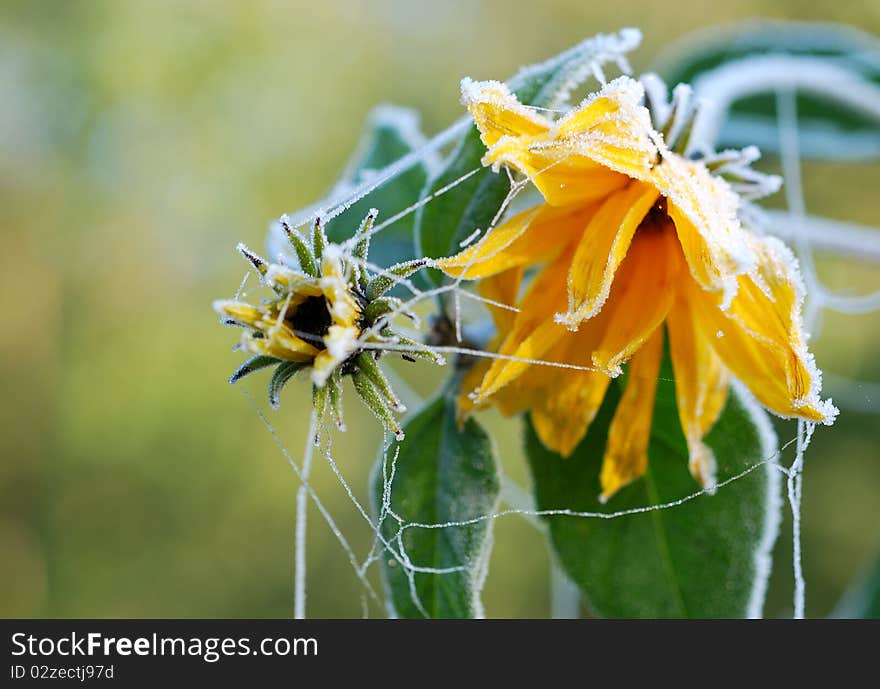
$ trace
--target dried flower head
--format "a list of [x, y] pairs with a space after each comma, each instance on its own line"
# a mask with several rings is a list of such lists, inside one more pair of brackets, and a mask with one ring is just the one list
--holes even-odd
[[386, 353], [382, 345], [394, 345], [396, 352], [406, 359], [425, 358], [440, 364], [443, 360], [424, 346], [395, 332], [390, 322], [397, 313], [416, 318], [403, 310], [401, 300], [385, 294], [396, 284], [423, 266], [425, 261], [410, 261], [379, 271], [370, 271], [366, 264], [372, 227], [377, 212], [373, 209], [366, 217], [352, 242], [355, 248], [349, 253], [346, 246], [328, 243], [320, 217], [314, 222], [310, 238], [304, 238], [282, 218], [282, 223], [298, 260], [298, 267], [268, 262], [240, 243], [238, 250], [257, 273], [262, 284], [269, 288], [271, 296], [258, 306], [240, 300], [217, 300], [213, 305], [224, 323], [244, 328], [238, 348], [254, 355], [230, 377], [231, 384], [259, 369], [276, 366], [269, 387], [270, 403], [277, 408], [281, 388], [299, 372], [308, 372], [312, 381], [313, 403], [320, 419], [329, 411], [341, 431], [345, 429], [341, 405], [342, 377], [350, 376], [358, 395], [392, 433], [401, 439], [403, 434], [393, 414], [405, 410], [378, 365], [378, 360]]

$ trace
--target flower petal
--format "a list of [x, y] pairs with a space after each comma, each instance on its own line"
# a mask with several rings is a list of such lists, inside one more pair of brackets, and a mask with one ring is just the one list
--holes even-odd
[[594, 209], [591, 205], [583, 208], [559, 210], [544, 204], [517, 214], [494, 229], [472, 246], [452, 257], [438, 260], [434, 265], [454, 278], [464, 275], [465, 280], [483, 278], [519, 266], [529, 266], [552, 257], [578, 238]]
[[503, 164], [507, 164], [528, 176], [550, 205], [558, 206], [598, 200], [627, 183], [627, 178], [648, 180], [658, 155], [648, 112], [640, 103], [643, 93], [641, 84], [627, 77], [622, 77], [604, 86], [598, 94], [586, 100], [577, 108], [554, 124], [548, 131], [528, 135], [521, 126], [517, 133], [495, 138], [483, 160], [497, 169]]
[[746, 236], [759, 261], [756, 267], [750, 274], [738, 277], [738, 292], [724, 312], [719, 296], [706, 292], [692, 281], [688, 288], [688, 300], [697, 322], [713, 348], [732, 372], [743, 382], [764, 406], [783, 417], [796, 417], [828, 424], [832, 423], [837, 413], [830, 400], [820, 400], [821, 375], [807, 349], [800, 316], [804, 292], [794, 255], [775, 238]]
[[[540, 383], [531, 394], [521, 396], [529, 398], [533, 425], [538, 436], [545, 446], [566, 458], [573, 452], [585, 435], [601, 405], [611, 379], [606, 375], [597, 371], [574, 370], [566, 368], [533, 366], [522, 379], [539, 378]], [[547, 355], [547, 361], [573, 364], [579, 366], [590, 366], [589, 354], [595, 346], [597, 335], [584, 329], [576, 334], [569, 334], [558, 348]]]
[[311, 375], [313, 383], [319, 387], [324, 385], [334, 369], [343, 363], [356, 351], [358, 344], [359, 329], [355, 326], [346, 326], [334, 324], [330, 326], [328, 332], [324, 337], [325, 349], [318, 354], [315, 358]]
[[603, 337], [592, 358], [594, 366], [613, 377], [622, 373], [621, 365], [633, 355], [664, 320], [671, 307], [675, 291], [675, 284], [681, 272], [680, 249], [671, 228], [640, 232], [631, 245], [614, 281], [609, 299], [597, 317], [603, 319]]
[[689, 467], [692, 474], [706, 489], [714, 486], [716, 463], [711, 449], [703, 442], [703, 438], [718, 419], [726, 403], [729, 381], [729, 372], [704, 335], [697, 327], [686, 302], [679, 298], [667, 317], [670, 352], [673, 365], [678, 413], [689, 451]]
[[310, 362], [320, 352], [317, 348], [293, 334], [286, 326], [282, 326], [267, 337], [254, 337], [253, 333], [247, 331], [242, 334], [241, 345], [242, 349], [250, 353], [270, 356], [278, 359], [304, 363]]
[[747, 242], [742, 241], [744, 232], [737, 217], [739, 198], [722, 179], [712, 175], [703, 163], [690, 161], [670, 152], [665, 152], [662, 163], [653, 168], [652, 178], [659, 191], [667, 198], [667, 211], [674, 224], [693, 278], [706, 290], [723, 292], [725, 306], [736, 292], [736, 276], [749, 271], [755, 264], [756, 257]]
[[648, 459], [647, 455], [656, 390], [663, 345], [663, 328], [657, 327], [631, 360], [626, 387], [615, 412], [608, 434], [606, 449], [600, 474], [601, 492], [600, 499], [604, 503], [621, 488], [643, 475], [646, 471]]
[[461, 94], [462, 102], [469, 110], [480, 132], [482, 141], [489, 148], [504, 136], [534, 136], [545, 132], [552, 126], [552, 122], [535, 111], [521, 104], [505, 84], [497, 81], [477, 82], [465, 77], [461, 83]]
[[[479, 294], [485, 299], [495, 303], [486, 303], [495, 324], [496, 332], [501, 333], [506, 333], [512, 328], [516, 315], [520, 311], [516, 305], [524, 271], [522, 265], [496, 274], [480, 281], [478, 288]], [[510, 307], [505, 309], [503, 305]]]
[[632, 181], [628, 186], [610, 195], [593, 216], [583, 233], [574, 255], [568, 277], [569, 299], [568, 312], [558, 315], [557, 320], [571, 329], [576, 329], [581, 322], [592, 317], [601, 309], [608, 297], [615, 274], [629, 247], [634, 234], [647, 213], [658, 197], [658, 193], [652, 186]]
[[567, 335], [568, 331], [554, 321], [553, 315], [566, 301], [566, 268], [571, 260], [571, 252], [567, 251], [548, 266], [534, 279], [520, 305], [520, 312], [516, 314], [512, 328], [503, 341], [498, 352], [503, 358], [498, 358], [493, 361], [481, 385], [477, 399], [478, 403], [496, 392], [527, 370], [531, 364], [527, 360], [539, 359], [561, 338]]

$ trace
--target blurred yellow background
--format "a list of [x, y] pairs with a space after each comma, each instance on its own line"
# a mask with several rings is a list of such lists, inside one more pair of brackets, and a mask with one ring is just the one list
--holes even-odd
[[[296, 478], [246, 396], [225, 381], [243, 357], [229, 350], [238, 333], [220, 327], [209, 303], [234, 291], [244, 271], [235, 242], [261, 247], [269, 220], [310, 203], [326, 193], [354, 147], [367, 112], [388, 100], [420, 110], [424, 131], [434, 133], [460, 115], [459, 78], [506, 78], [522, 64], [544, 59], [599, 31], [638, 25], [646, 36], [632, 63], [645, 71], [668, 45], [692, 29], [753, 17], [835, 20], [880, 34], [880, 3], [809, 0], [702, 2], [465, 1], [183, 2], [43, 2], [4, 2], [0, 14], [0, 171], [2, 349], [0, 415], [0, 616], [284, 617], [292, 614], [292, 551]], [[878, 401], [859, 389], [849, 391], [867, 413], [845, 408], [834, 429], [820, 428], [806, 458], [804, 516], [808, 614], [825, 615], [880, 548]], [[496, 544], [484, 598], [489, 616], [546, 616], [549, 610], [548, 563], [540, 535], [520, 519], [507, 517], [495, 525]], [[309, 521], [308, 616], [361, 616], [362, 591], [343, 551], [314, 508]], [[809, 211], [876, 226], [879, 166], [813, 164], [805, 169]], [[877, 316], [827, 316], [814, 348], [821, 368], [842, 376], [878, 381], [880, 321]], [[350, 394], [348, 434], [336, 438], [335, 459], [362, 500], [379, 440], [377, 425]], [[371, 535], [325, 463], [317, 461], [313, 483], [360, 557], [366, 555]], [[302, 452], [308, 405], [306, 386], [292, 384], [269, 419], [295, 457]], [[767, 606], [768, 617], [791, 614], [790, 535], [786, 514]], [[819, 268], [831, 286], [866, 291], [876, 284], [876, 267], [824, 259]], [[524, 481], [516, 424], [489, 415], [507, 471]], [[422, 363], [397, 368], [418, 394], [429, 395], [441, 376]], [[261, 409], [267, 376], [258, 374], [242, 385]], [[779, 426], [783, 443], [796, 432], [791, 424]]]

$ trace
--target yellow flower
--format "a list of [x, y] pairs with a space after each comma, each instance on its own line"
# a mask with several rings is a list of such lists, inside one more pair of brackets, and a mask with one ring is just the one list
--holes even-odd
[[239, 251], [256, 270], [262, 283], [271, 290], [272, 297], [258, 306], [236, 299], [215, 301], [213, 307], [225, 323], [244, 328], [238, 348], [254, 355], [229, 378], [232, 384], [253, 372], [271, 366], [277, 367], [269, 386], [270, 403], [277, 408], [280, 390], [297, 372], [309, 370], [313, 388], [313, 404], [321, 420], [328, 408], [340, 429], [344, 430], [341, 407], [341, 381], [343, 376], [350, 376], [360, 397], [390, 431], [400, 438], [404, 436], [392, 413], [405, 411], [376, 362], [386, 351], [384, 347], [404, 345], [405, 350], [397, 353], [410, 360], [420, 356], [441, 364], [443, 359], [422, 345], [394, 332], [389, 322], [396, 313], [404, 313], [401, 300], [384, 294], [399, 281], [424, 266], [424, 260], [398, 264], [371, 277], [366, 265], [370, 233], [377, 211], [370, 211], [353, 240], [356, 246], [354, 252], [346, 252], [343, 246], [328, 243], [320, 220], [315, 222], [310, 243], [282, 221], [299, 263], [295, 268], [279, 263], [269, 263], [240, 244]]
[[[501, 357], [484, 361], [468, 371], [460, 404], [466, 415], [473, 407], [493, 403], [508, 415], [530, 409], [536, 431], [545, 445], [567, 457], [578, 445], [599, 408], [610, 381], [628, 361], [628, 381], [611, 425], [600, 479], [604, 499], [644, 473], [665, 325], [674, 372], [678, 411], [689, 449], [691, 473], [706, 487], [714, 485], [714, 457], [702, 440], [724, 408], [731, 373], [740, 379], [764, 406], [781, 416], [831, 424], [838, 410], [819, 397], [821, 377], [808, 350], [800, 316], [804, 291], [793, 255], [780, 241], [748, 232], [738, 221], [739, 195], [703, 163], [672, 152], [652, 125], [641, 84], [623, 76], [555, 122], [521, 104], [501, 82], [462, 82], [463, 97], [488, 149], [483, 162], [497, 169], [504, 164], [528, 176], [543, 196], [545, 203], [515, 215], [459, 255], [436, 262], [449, 276], [480, 280], [481, 294], [498, 303], [516, 305], [519, 311], [492, 308], [498, 334], [492, 346]], [[544, 265], [519, 298], [525, 268]], [[578, 369], [535, 365], [541, 360], [571, 365]]]
[[332, 372], [347, 360], [358, 347], [361, 330], [359, 323], [362, 309], [344, 277], [340, 253], [325, 250], [319, 276], [309, 276], [279, 264], [268, 265], [264, 275], [265, 282], [275, 289], [283, 291], [283, 296], [261, 306], [254, 306], [238, 300], [217, 300], [214, 305], [215, 311], [246, 328], [242, 334], [240, 348], [249, 353], [310, 365], [312, 382], [320, 386], [324, 384]]

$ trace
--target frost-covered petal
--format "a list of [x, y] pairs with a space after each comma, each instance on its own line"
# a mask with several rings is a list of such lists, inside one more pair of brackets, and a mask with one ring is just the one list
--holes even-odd
[[679, 247], [670, 229], [653, 229], [642, 233], [633, 241], [616, 277], [608, 300], [597, 318], [602, 318], [603, 337], [592, 357], [594, 366], [612, 376], [622, 373], [621, 367], [642, 345], [663, 322], [671, 306], [680, 269]]
[[342, 266], [341, 253], [336, 245], [329, 245], [325, 248], [321, 269], [320, 288], [327, 300], [330, 315], [334, 324], [345, 327], [353, 326], [360, 314], [360, 308], [352, 293]]
[[642, 104], [644, 94], [643, 85], [627, 76], [622, 76], [605, 85], [599, 92], [586, 98], [580, 105], [558, 121], [553, 130], [554, 138], [553, 145], [590, 159], [607, 167], [635, 179], [647, 179], [650, 171], [656, 162], [658, 151], [649, 112]]
[[670, 352], [674, 373], [677, 407], [689, 454], [689, 467], [692, 475], [706, 488], [714, 486], [716, 465], [713, 452], [702, 440], [715, 423], [723, 410], [728, 395], [729, 372], [703, 333], [696, 325], [685, 301], [680, 299], [672, 308], [667, 319]]
[[616, 409], [609, 431], [600, 475], [601, 493], [600, 500], [606, 501], [621, 488], [643, 475], [646, 471], [648, 459], [647, 455], [656, 389], [663, 346], [663, 328], [657, 328], [635, 355], [630, 363], [626, 387]]
[[357, 350], [359, 343], [358, 337], [359, 331], [357, 327], [353, 326], [331, 325], [323, 339], [326, 348], [315, 357], [312, 370], [312, 380], [315, 385], [323, 386], [336, 367], [342, 364]]
[[687, 160], [671, 152], [665, 152], [661, 163], [652, 172], [652, 181], [667, 200], [667, 211], [674, 224], [692, 276], [704, 289], [723, 293], [725, 306], [736, 292], [736, 276], [745, 273], [755, 265], [755, 254], [745, 239], [745, 233], [737, 217], [739, 198], [724, 180], [712, 175], [702, 163]]
[[492, 144], [482, 162], [497, 168], [506, 163], [528, 176], [550, 205], [559, 206], [598, 200], [627, 183], [628, 178], [649, 179], [652, 166], [656, 163], [657, 152], [647, 110], [639, 104], [642, 93], [641, 86], [631, 79], [623, 77], [607, 85], [597, 94], [585, 100], [580, 106], [558, 121], [547, 132], [501, 136]]
[[589, 206], [572, 209], [559, 209], [544, 204], [517, 214], [494, 229], [475, 244], [454, 256], [436, 261], [434, 265], [453, 277], [463, 276], [467, 279], [484, 278], [520, 266], [529, 266], [552, 257], [578, 238], [594, 208]]
[[[529, 379], [537, 379], [537, 383], [526, 389], [517, 391], [523, 398], [528, 400], [534, 429], [539, 438], [545, 446], [565, 457], [569, 456], [582, 440], [600, 408], [611, 379], [601, 372], [580, 370], [558, 367], [537, 366], [523, 376], [524, 383]], [[598, 333], [584, 330], [569, 336], [546, 357], [548, 361], [571, 364], [578, 366], [591, 366], [589, 355], [595, 345]]]
[[657, 191], [651, 186], [635, 181], [608, 197], [593, 216], [581, 235], [568, 275], [568, 312], [558, 315], [558, 321], [572, 329], [576, 329], [581, 322], [592, 317], [601, 309], [608, 297], [616, 272], [628, 249], [634, 234], [648, 211], [657, 199]]
[[504, 136], [534, 136], [545, 132], [552, 126], [552, 122], [534, 110], [522, 105], [505, 84], [497, 81], [476, 82], [469, 78], [464, 78], [461, 83], [461, 101], [469, 110], [480, 132], [482, 141], [489, 148]]
[[546, 268], [534, 279], [520, 305], [520, 311], [516, 315], [511, 329], [502, 342], [498, 353], [506, 357], [494, 359], [481, 384], [476, 402], [484, 400], [518, 377], [532, 365], [527, 360], [539, 360], [557, 341], [569, 332], [554, 321], [553, 315], [566, 302], [566, 270], [571, 258], [571, 252], [566, 252]]
[[748, 236], [748, 240], [757, 257], [757, 265], [751, 273], [739, 277], [737, 292], [726, 311], [722, 310], [721, 297], [703, 290], [692, 281], [688, 287], [688, 300], [695, 319], [712, 346], [730, 370], [743, 382], [764, 406], [783, 417], [797, 417], [828, 424], [834, 421], [837, 411], [829, 401], [820, 400], [821, 375], [807, 349], [801, 321], [801, 310], [804, 292], [794, 256], [781, 242], [773, 238]]
[[486, 305], [492, 316], [497, 333], [506, 333], [513, 325], [516, 314], [519, 310], [516, 304], [520, 289], [524, 271], [522, 266], [518, 266], [483, 279], [479, 284], [478, 290], [480, 295], [487, 300]]
[[247, 331], [243, 333], [240, 345], [243, 350], [253, 354], [269, 356], [282, 360], [304, 363], [311, 361], [319, 351], [316, 347], [295, 335], [285, 326], [276, 331], [269, 337], [255, 337], [253, 333]]

